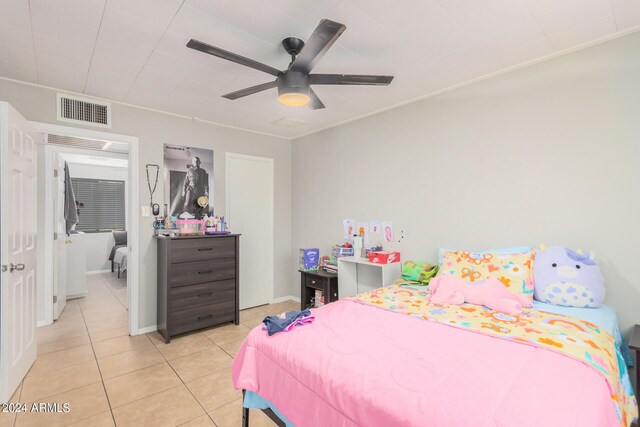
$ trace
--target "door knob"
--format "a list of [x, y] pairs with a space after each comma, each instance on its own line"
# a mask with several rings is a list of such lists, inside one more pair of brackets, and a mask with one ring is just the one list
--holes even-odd
[[14, 265], [13, 263], [10, 263], [9, 268], [9, 272], [13, 272], [14, 270], [21, 271], [25, 269], [25, 265], [21, 263], [19, 264]]

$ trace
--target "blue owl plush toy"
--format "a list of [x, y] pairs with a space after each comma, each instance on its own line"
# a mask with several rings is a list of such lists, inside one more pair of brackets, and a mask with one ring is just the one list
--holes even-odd
[[606, 294], [604, 279], [599, 267], [595, 262], [593, 253], [585, 254], [562, 247], [555, 247], [543, 248], [537, 251], [534, 263], [534, 298], [539, 301], [551, 304], [572, 307], [586, 307], [595, 308], [603, 305]]

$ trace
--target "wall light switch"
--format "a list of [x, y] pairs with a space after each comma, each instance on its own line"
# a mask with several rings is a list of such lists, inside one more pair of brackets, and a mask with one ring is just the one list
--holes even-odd
[[146, 205], [142, 205], [141, 208], [141, 213], [142, 217], [149, 217], [150, 215], [150, 206]]

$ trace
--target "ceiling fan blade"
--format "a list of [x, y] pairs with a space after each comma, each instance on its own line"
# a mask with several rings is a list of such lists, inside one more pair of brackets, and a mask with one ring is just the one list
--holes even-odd
[[309, 92], [310, 100], [309, 107], [314, 110], [318, 109], [322, 109], [326, 107], [325, 106], [314, 91], [310, 87]]
[[221, 49], [200, 41], [193, 39], [191, 39], [186, 46], [192, 49], [196, 50], [243, 65], [272, 75], [277, 76], [282, 72], [270, 66], [228, 51]]
[[247, 96], [253, 94], [276, 87], [277, 87], [277, 80], [261, 84], [250, 87], [233, 92], [223, 95], [224, 98], [228, 99], [233, 100]]
[[344, 25], [327, 19], [323, 19], [305, 44], [302, 50], [296, 57], [290, 69], [294, 71], [298, 71], [303, 73], [308, 74], [347, 27]]
[[356, 75], [334, 74], [312, 74], [310, 77], [310, 84], [323, 85], [389, 85], [394, 77], [392, 76], [368, 75]]

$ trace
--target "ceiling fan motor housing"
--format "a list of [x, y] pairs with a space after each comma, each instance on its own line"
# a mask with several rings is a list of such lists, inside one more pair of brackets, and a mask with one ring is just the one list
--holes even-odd
[[309, 95], [310, 80], [309, 75], [301, 72], [288, 70], [278, 77], [278, 90], [279, 96], [290, 94], [303, 94], [307, 96]]

